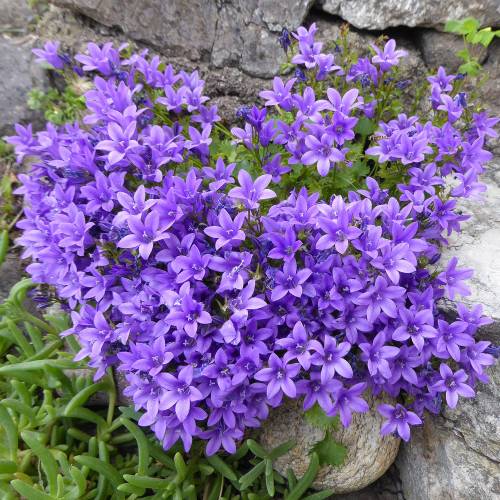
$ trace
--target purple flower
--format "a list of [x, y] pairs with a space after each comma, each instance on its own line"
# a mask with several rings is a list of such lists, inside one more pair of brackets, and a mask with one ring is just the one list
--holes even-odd
[[335, 250], [341, 254], [345, 253], [349, 245], [349, 241], [358, 238], [363, 232], [359, 229], [350, 225], [349, 224], [349, 218], [346, 211], [343, 211], [338, 214], [337, 220], [331, 220], [325, 217], [320, 217], [318, 221], [319, 227], [326, 233], [320, 237], [316, 243], [316, 248], [319, 250], [327, 250], [335, 246]]
[[396, 357], [399, 353], [399, 348], [393, 346], [385, 345], [386, 340], [385, 333], [382, 331], [377, 334], [371, 343], [368, 342], [359, 344], [359, 348], [362, 350], [361, 359], [366, 362], [369, 372], [372, 376], [380, 374], [388, 380], [392, 374], [389, 361]]
[[297, 359], [304, 370], [309, 370], [311, 363], [311, 356], [310, 351], [312, 344], [308, 337], [307, 333], [302, 322], [298, 321], [293, 328], [292, 334], [285, 338], [279, 339], [276, 341], [276, 345], [285, 348], [287, 351], [284, 359]]
[[314, 90], [310, 87], [306, 87], [303, 92], [303, 95], [297, 94], [293, 95], [293, 102], [298, 111], [297, 115], [299, 119], [302, 117], [318, 122], [321, 120], [322, 116], [320, 112], [328, 108], [330, 104], [325, 100], [316, 100]]
[[490, 342], [484, 341], [480, 341], [466, 348], [465, 352], [462, 352], [461, 361], [462, 365], [470, 364], [471, 367], [477, 375], [483, 375], [484, 372], [483, 367], [493, 365], [495, 361], [493, 356], [487, 352], [486, 352], [490, 345]]
[[295, 259], [291, 259], [284, 262], [283, 270], [277, 271], [275, 278], [276, 285], [273, 289], [271, 295], [271, 300], [276, 301], [284, 298], [287, 294], [291, 294], [292, 296], [300, 298], [303, 292], [303, 285], [313, 272], [311, 270], [306, 268], [297, 270], [297, 264]]
[[189, 284], [187, 281], [181, 288], [178, 298], [176, 298], [172, 308], [166, 318], [167, 322], [174, 325], [178, 328], [183, 329], [189, 337], [194, 337], [196, 334], [198, 329], [198, 325], [204, 325], [212, 323], [212, 317], [208, 312], [204, 310], [202, 304], [194, 300], [192, 296], [192, 293], [189, 288]]
[[453, 89], [451, 82], [456, 78], [452, 75], [447, 75], [445, 69], [441, 66], [440, 66], [436, 75], [428, 77], [427, 80], [432, 84], [437, 86], [441, 92], [448, 92]]
[[458, 261], [457, 257], [452, 257], [447, 265], [446, 270], [440, 273], [437, 278], [439, 282], [446, 286], [447, 293], [450, 298], [454, 299], [457, 293], [463, 296], [470, 295], [470, 289], [462, 282], [472, 277], [473, 271], [469, 269], [457, 269], [457, 265]]
[[113, 165], [121, 161], [125, 156], [127, 152], [134, 148], [139, 146], [138, 142], [132, 138], [134, 137], [136, 129], [136, 121], [132, 121], [124, 128], [114, 122], [108, 123], [107, 130], [110, 140], [101, 140], [96, 146], [97, 149], [108, 151], [107, 159], [110, 165]]
[[395, 50], [396, 44], [395, 39], [391, 39], [386, 42], [383, 50], [373, 44], [371, 46], [376, 51], [376, 55], [372, 57], [372, 62], [379, 65], [381, 71], [385, 72], [391, 69], [391, 67], [397, 65], [401, 57], [405, 57], [407, 55], [407, 51], [403, 50]]
[[366, 306], [368, 321], [373, 322], [377, 319], [381, 312], [392, 318], [397, 317], [397, 309], [395, 301], [401, 298], [404, 293], [404, 288], [397, 286], [388, 285], [387, 281], [383, 277], [379, 276], [375, 279], [375, 283], [368, 289], [353, 300], [357, 304]]
[[203, 370], [203, 375], [210, 378], [215, 380], [220, 390], [225, 391], [230, 389], [232, 382], [231, 371], [231, 367], [228, 362], [228, 358], [226, 354], [223, 349], [218, 349], [216, 353], [214, 358], [214, 362], [208, 366]]
[[336, 372], [344, 378], [352, 378], [353, 371], [350, 365], [344, 358], [351, 349], [351, 344], [347, 342], [342, 342], [337, 346], [336, 339], [326, 334], [322, 344], [317, 341], [312, 341], [312, 347], [315, 352], [312, 359], [313, 364], [321, 367], [321, 381], [324, 382], [333, 378]]
[[334, 137], [331, 135], [323, 134], [319, 140], [314, 136], [310, 135], [306, 136], [305, 143], [308, 149], [302, 156], [302, 162], [307, 165], [317, 164], [318, 173], [322, 176], [326, 176], [332, 167], [332, 164], [344, 161], [345, 157], [343, 152], [333, 146]]
[[236, 187], [231, 189], [228, 194], [229, 197], [242, 201], [246, 208], [251, 210], [259, 208], [259, 203], [261, 200], [265, 200], [273, 198], [276, 196], [275, 192], [269, 189], [266, 189], [272, 179], [270, 175], [262, 175], [253, 181], [249, 173], [243, 169], [238, 174], [238, 181], [241, 187]]
[[348, 427], [352, 420], [352, 411], [364, 413], [368, 411], [369, 407], [365, 400], [360, 397], [368, 385], [363, 382], [354, 385], [348, 389], [344, 387], [340, 388], [336, 394], [336, 399], [333, 408], [328, 414], [328, 416], [333, 416], [339, 413], [340, 415], [340, 419], [344, 427]]
[[339, 381], [331, 379], [324, 381], [321, 380], [320, 374], [316, 372], [312, 372], [309, 380], [299, 380], [296, 385], [298, 394], [304, 395], [304, 410], [308, 410], [316, 403], [318, 403], [325, 413], [333, 411], [332, 395], [336, 394], [341, 390], [342, 385]]
[[377, 407], [378, 412], [388, 420], [381, 426], [381, 434], [385, 436], [386, 434], [396, 433], [405, 441], [409, 441], [410, 437], [410, 425], [422, 425], [422, 420], [413, 412], [408, 410], [403, 406], [398, 403], [394, 406], [387, 404], [382, 404]]
[[171, 265], [173, 271], [178, 274], [176, 279], [177, 283], [184, 283], [189, 280], [193, 279], [199, 281], [203, 279], [206, 273], [207, 267], [211, 259], [210, 254], [202, 254], [197, 246], [198, 245], [192, 245], [187, 255], [181, 255], [175, 258]]
[[273, 90], [262, 91], [259, 94], [261, 98], [266, 100], [265, 105], [268, 106], [279, 106], [289, 112], [292, 108], [292, 101], [291, 90], [296, 80], [295, 78], [290, 79], [285, 85], [280, 77], [274, 77], [273, 82]]
[[267, 383], [266, 393], [268, 398], [272, 398], [280, 393], [281, 391], [289, 397], [294, 398], [296, 397], [296, 387], [293, 378], [296, 377], [300, 369], [300, 365], [296, 363], [289, 364], [287, 361], [282, 360], [274, 353], [272, 353], [269, 358], [269, 367], [259, 370], [255, 375], [255, 379]]
[[400, 280], [400, 273], [411, 273], [416, 271], [416, 260], [413, 253], [410, 250], [408, 243], [400, 243], [394, 246], [385, 246], [380, 250], [380, 255], [371, 261], [371, 265], [386, 272], [388, 276], [394, 284], [398, 284]]
[[458, 362], [460, 359], [460, 350], [459, 346], [469, 346], [473, 344], [473, 339], [469, 334], [465, 333], [466, 327], [462, 322], [456, 321], [451, 324], [443, 320], [438, 320], [437, 350], [440, 352], [448, 352], [453, 359]]
[[274, 245], [274, 248], [270, 251], [268, 255], [270, 258], [277, 259], [290, 260], [295, 258], [295, 254], [302, 245], [302, 241], [298, 240], [295, 232], [292, 227], [287, 227], [284, 234], [276, 233], [268, 233], [267, 236]]
[[450, 408], [455, 408], [457, 404], [459, 395], [469, 398], [475, 396], [474, 390], [467, 384], [465, 382], [468, 378], [463, 369], [461, 369], [454, 373], [448, 365], [442, 363], [439, 370], [441, 378], [442, 379], [432, 385], [431, 389], [438, 392], [445, 392], [446, 400], [447, 403]]
[[155, 242], [163, 240], [169, 236], [161, 226], [159, 216], [157, 211], [151, 211], [143, 222], [140, 215], [134, 216], [130, 216], [128, 220], [128, 225], [132, 233], [122, 238], [117, 245], [120, 248], [127, 248], [138, 249], [140, 256], [145, 259], [149, 257], [152, 251]]
[[168, 373], [163, 373], [163, 383], [168, 390], [162, 397], [159, 405], [160, 410], [166, 410], [174, 407], [177, 418], [181, 422], [186, 420], [191, 410], [192, 404], [203, 399], [202, 393], [192, 384], [193, 378], [193, 367], [189, 365], [181, 369], [177, 377]]
[[218, 215], [219, 226], [209, 226], [203, 230], [209, 236], [216, 239], [215, 246], [217, 250], [227, 245], [233, 246], [234, 245], [238, 245], [245, 240], [245, 233], [241, 229], [246, 217], [246, 213], [243, 212], [238, 214], [233, 221], [228, 212], [223, 208]]
[[138, 359], [132, 363], [131, 368], [146, 372], [153, 377], [159, 374], [163, 369], [174, 357], [172, 353], [166, 350], [164, 337], [159, 337], [150, 345], [143, 343], [137, 343], [135, 346], [135, 357]]
[[400, 308], [398, 312], [402, 324], [395, 329], [392, 335], [392, 339], [402, 342], [410, 338], [418, 351], [422, 351], [426, 339], [432, 338], [436, 337], [436, 330], [434, 327], [434, 318], [431, 310], [427, 309], [423, 309], [419, 311], [411, 309]]
[[56, 69], [62, 69], [66, 63], [65, 59], [59, 55], [59, 50], [60, 42], [47, 41], [45, 44], [43, 49], [33, 49], [33, 53], [37, 56], [36, 62], [42, 63], [46, 62], [53, 66]]
[[240, 440], [243, 436], [243, 432], [238, 428], [229, 428], [221, 421], [215, 427], [201, 433], [201, 438], [208, 440], [206, 448], [206, 454], [209, 456], [213, 455], [220, 449], [221, 445], [227, 453], [234, 454], [236, 451], [236, 446], [235, 441]]

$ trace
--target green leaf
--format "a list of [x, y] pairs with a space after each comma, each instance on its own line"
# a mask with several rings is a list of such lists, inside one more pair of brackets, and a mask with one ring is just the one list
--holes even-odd
[[290, 440], [274, 448], [269, 454], [269, 459], [274, 460], [279, 457], [287, 453], [293, 448], [296, 446], [296, 441], [292, 440]]
[[480, 64], [476, 61], [472, 60], [467, 62], [459, 67], [459, 72], [462, 73], [467, 74], [471, 76], [477, 76], [479, 73], [481, 68]]
[[0, 265], [3, 263], [7, 254], [8, 249], [9, 245], [9, 239], [8, 232], [6, 229], [1, 232], [0, 233]]
[[471, 34], [475, 32], [479, 29], [480, 25], [480, 23], [477, 19], [470, 17], [468, 17], [462, 21], [463, 23], [463, 34]]
[[257, 478], [265, 471], [266, 465], [265, 461], [261, 461], [256, 465], [247, 473], [241, 477], [239, 481], [241, 486], [241, 489], [244, 490], [254, 483]]
[[323, 409], [316, 403], [315, 405], [305, 412], [305, 417], [308, 423], [314, 427], [322, 429], [333, 429], [337, 428], [339, 421], [339, 417], [335, 416], [331, 417], [327, 416]]
[[460, 32], [457, 30], [461, 29], [461, 22], [456, 20], [450, 20], [446, 22], [444, 29], [444, 31], [452, 33], [456, 33]]
[[374, 133], [377, 128], [377, 124], [372, 120], [371, 120], [366, 117], [361, 117], [358, 121], [355, 127], [355, 132], [363, 136], [368, 136]]
[[471, 42], [475, 44], [481, 43], [484, 47], [488, 47], [491, 42], [495, 36], [495, 32], [492, 31], [490, 27], [485, 29], [481, 30], [473, 35]]
[[207, 457], [207, 462], [223, 476], [232, 481], [238, 481], [237, 476], [233, 469], [229, 466], [217, 455], [214, 455]]
[[310, 463], [308, 469], [286, 497], [287, 500], [300, 500], [303, 496], [303, 495], [312, 484], [316, 476], [319, 469], [319, 457], [314, 451], [311, 455]]
[[25, 482], [17, 479], [10, 482], [11, 486], [24, 498], [32, 500], [54, 500], [54, 497], [43, 492], [31, 486]]
[[37, 433], [30, 431], [25, 431], [20, 434], [23, 440], [33, 451], [39, 459], [47, 478], [50, 494], [55, 495], [57, 488], [57, 482], [58, 466], [56, 461], [49, 449], [39, 441]]
[[313, 452], [317, 453], [321, 465], [339, 466], [343, 464], [347, 453], [347, 448], [343, 445], [339, 443], [333, 438], [329, 432], [327, 432], [324, 439], [315, 444], [311, 450]]

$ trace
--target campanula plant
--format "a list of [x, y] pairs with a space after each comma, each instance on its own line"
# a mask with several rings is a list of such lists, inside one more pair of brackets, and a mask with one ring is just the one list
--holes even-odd
[[16, 126], [17, 134], [7, 140], [15, 146], [19, 162], [30, 157], [31, 171], [21, 177], [26, 216], [19, 223], [25, 258], [32, 259], [27, 269], [34, 282], [52, 286], [56, 299], [71, 311], [71, 330], [82, 346], [75, 359], [87, 359], [98, 380], [111, 367], [125, 374], [126, 392], [142, 415], [138, 424], [151, 428], [166, 449], [181, 441], [187, 451], [195, 438], [205, 441], [208, 456], [222, 449], [232, 454], [248, 428], [258, 427], [286, 398], [303, 398], [305, 410], [317, 403], [328, 416], [338, 415], [344, 427], [350, 424], [353, 412], [369, 411], [363, 395], [368, 390], [398, 398], [396, 406], [382, 405], [378, 410], [387, 420], [380, 431], [410, 439], [410, 426], [420, 425], [425, 411], [438, 413], [443, 401], [453, 408], [459, 397], [473, 397], [475, 384], [489, 380], [484, 369], [494, 362], [488, 343], [475, 341], [477, 328], [489, 322], [478, 306], [471, 311], [460, 304], [456, 320], [446, 319], [437, 308], [441, 298], [469, 294], [466, 280], [472, 275], [455, 260], [440, 262], [441, 248], [467, 217], [456, 208], [459, 198], [479, 196], [485, 188], [478, 179], [491, 155], [485, 148], [498, 120], [473, 106], [461, 89], [462, 77], [440, 71], [428, 79], [429, 111], [419, 114], [404, 112], [406, 82], [397, 67], [406, 54], [391, 40], [374, 45], [370, 57], [353, 56], [342, 39], [334, 55], [324, 52], [313, 25], [279, 37], [294, 73], [275, 78], [271, 88], [261, 92], [263, 104], [238, 111], [243, 123], [229, 131], [222, 124], [216, 108], [208, 102], [199, 73], [178, 72], [145, 51], [133, 54], [125, 47], [89, 44], [88, 53], [71, 59], [52, 43], [36, 54], [70, 78], [92, 78], [94, 87], [85, 94], [86, 113], [82, 121], [33, 133], [31, 127]]

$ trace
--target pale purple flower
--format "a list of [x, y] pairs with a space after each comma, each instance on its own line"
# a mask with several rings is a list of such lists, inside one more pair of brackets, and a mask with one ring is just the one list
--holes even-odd
[[410, 437], [410, 425], [421, 425], [422, 421], [415, 413], [406, 409], [405, 407], [398, 403], [394, 406], [385, 403], [378, 406], [377, 409], [380, 414], [387, 419], [382, 425], [381, 430], [381, 434], [384, 435], [396, 433], [405, 441], [409, 441]]
[[468, 377], [463, 369], [458, 370], [457, 372], [453, 372], [449, 366], [443, 363], [442, 363], [439, 370], [441, 378], [442, 379], [431, 386], [432, 390], [440, 392], [445, 392], [446, 400], [447, 403], [450, 408], [455, 408], [457, 404], [459, 395], [468, 398], [475, 396], [475, 392], [469, 385], [465, 383]]

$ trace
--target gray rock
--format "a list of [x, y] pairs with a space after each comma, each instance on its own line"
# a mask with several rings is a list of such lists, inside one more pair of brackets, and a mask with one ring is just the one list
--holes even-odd
[[[419, 34], [417, 40], [419, 46], [425, 63], [431, 69], [435, 69], [442, 65], [449, 72], [456, 72], [463, 61], [456, 55], [458, 51], [463, 50], [463, 42], [462, 37], [453, 34], [440, 32], [432, 30], [422, 30]], [[479, 48], [475, 48], [475, 55], [481, 63], [486, 59], [487, 51], [481, 44]]]
[[[192, 71], [197, 70], [205, 81], [205, 94], [211, 98], [210, 103], [218, 104], [220, 116], [228, 123], [234, 123], [236, 119], [236, 110], [243, 105], [248, 105], [256, 102], [259, 91], [271, 84], [266, 80], [250, 76], [234, 66], [226, 65], [215, 68], [212, 63], [195, 61], [179, 56], [162, 55], [162, 60], [170, 63], [178, 70]], [[51, 6], [49, 11], [45, 13], [38, 25], [38, 35], [41, 40], [59, 40], [65, 48], [73, 52], [85, 51], [88, 42], [93, 41], [97, 43], [113, 42], [116, 46], [123, 42], [131, 43], [134, 50], [145, 48], [141, 42], [132, 41], [122, 33], [101, 25], [94, 25], [67, 9]], [[151, 54], [160, 53], [160, 50], [150, 50]]]
[[402, 445], [395, 464], [399, 470], [406, 500], [492, 500], [500, 498], [500, 414], [498, 396], [500, 389], [500, 367], [498, 364], [490, 370], [491, 383], [477, 389], [477, 397], [472, 400], [461, 399], [455, 411], [446, 411], [444, 417], [427, 417], [424, 427], [413, 429], [411, 441]]
[[461, 19], [467, 17], [476, 17], [482, 24], [490, 26], [500, 26], [500, 3], [496, 0], [448, 0], [444, 1], [426, 0], [320, 0], [321, 8], [326, 12], [340, 17], [358, 28], [365, 29], [380, 30], [396, 26], [406, 26], [413, 27], [418, 26], [433, 27], [441, 29], [445, 22], [452, 19]]
[[13, 124], [17, 122], [36, 122], [40, 118], [38, 113], [31, 111], [27, 108], [27, 94], [34, 87], [44, 88], [46, 84], [46, 77], [43, 70], [34, 61], [34, 57], [31, 52], [33, 41], [32, 37], [10, 38], [0, 36], [0, 68], [2, 68], [2, 76], [0, 80], [0, 137], [13, 131]]
[[[338, 467], [325, 466], [320, 469], [313, 484], [314, 489], [332, 489], [334, 493], [348, 493], [364, 488], [382, 476], [394, 461], [399, 447], [399, 439], [392, 436], [381, 437], [379, 432], [383, 417], [374, 409], [376, 404], [381, 402], [370, 395], [366, 398], [372, 409], [367, 413], [354, 413], [351, 425], [347, 428], [340, 427], [333, 432], [333, 438], [347, 447], [347, 454], [344, 464]], [[324, 430], [309, 424], [305, 418], [301, 400], [289, 400], [274, 411], [265, 422], [259, 434], [260, 443], [267, 449], [271, 449], [293, 438], [297, 445], [285, 455], [276, 460], [275, 467], [278, 472], [284, 475], [288, 468], [292, 469], [297, 477], [301, 477], [309, 465], [309, 454], [314, 444], [323, 439], [325, 434]]]
[[[483, 77], [486, 77], [486, 80], [478, 90], [482, 102], [489, 113], [500, 117], [500, 39], [495, 39], [488, 49], [488, 56], [483, 68]], [[498, 156], [500, 156], [500, 137], [490, 140], [490, 145]]]
[[0, 267], [0, 304], [8, 297], [11, 287], [21, 278], [22, 274], [22, 270], [20, 261], [19, 257], [10, 252], [3, 264]]
[[52, 2], [63, 7], [68, 7], [93, 19], [109, 27], [118, 27], [126, 34], [132, 38], [140, 41], [144, 41], [164, 50], [166, 54], [175, 54], [199, 60], [207, 56], [215, 40], [215, 31], [217, 19], [217, 8], [216, 3], [209, 0], [192, 0], [184, 2], [176, 1], [151, 0], [139, 2], [123, 2], [115, 0], [56, 0]]
[[121, 2], [117, 0], [50, 0], [56, 5], [67, 7], [109, 27], [118, 27], [130, 38], [150, 44], [166, 55], [186, 58], [196, 61], [210, 62], [214, 66], [219, 68], [229, 65], [238, 67], [248, 74], [259, 77], [275, 75], [284, 59], [284, 55], [277, 41], [277, 36], [284, 26], [295, 29], [303, 22], [314, 0], [292, 0], [284, 3], [279, 3], [272, 0], [235, 0], [224, 2], [215, 2], [211, 0], [195, 0], [171, 2], [162, 0], [146, 0], [142, 2]]
[[[497, 326], [489, 327], [491, 329], [500, 331], [500, 261], [498, 257], [500, 253], [500, 185], [500, 163], [494, 162], [488, 166], [483, 178], [488, 188], [482, 202], [462, 199], [459, 203], [459, 207], [464, 213], [471, 214], [471, 218], [463, 223], [461, 233], [455, 234], [449, 239], [450, 245], [443, 250], [442, 259], [442, 266], [446, 264], [451, 257], [457, 256], [462, 266], [466, 266], [474, 270], [474, 275], [469, 283], [471, 291], [471, 295], [459, 299], [467, 305], [482, 304], [484, 312], [492, 317]], [[444, 309], [453, 307], [450, 302], [445, 302]]]
[[0, 0], [0, 10], [1, 14], [0, 19], [0, 31], [4, 33], [9, 32], [16, 34], [19, 33], [27, 33], [28, 25], [33, 19], [33, 13], [28, 4], [27, 0]]

